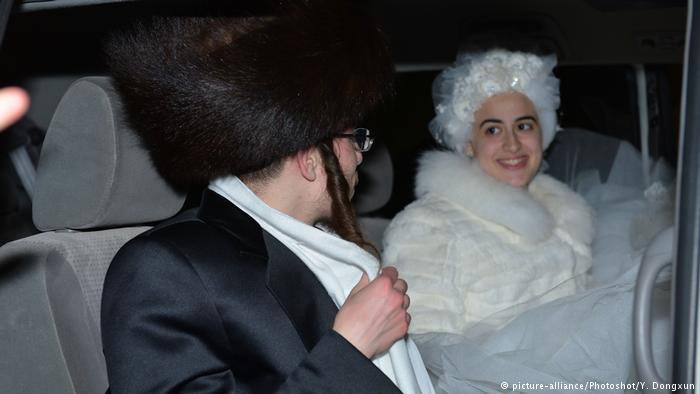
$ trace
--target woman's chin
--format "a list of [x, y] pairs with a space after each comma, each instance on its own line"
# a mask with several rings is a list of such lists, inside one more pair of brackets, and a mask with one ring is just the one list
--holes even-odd
[[500, 181], [515, 187], [524, 188], [528, 186], [531, 181], [533, 177], [528, 174], [520, 173], [509, 173], [503, 173], [493, 177]]
[[499, 165], [500, 163], [495, 164], [484, 170], [489, 175], [499, 181], [515, 187], [527, 187], [537, 173], [537, 170], [530, 166], [519, 166], [515, 169], [514, 166], [507, 166]]

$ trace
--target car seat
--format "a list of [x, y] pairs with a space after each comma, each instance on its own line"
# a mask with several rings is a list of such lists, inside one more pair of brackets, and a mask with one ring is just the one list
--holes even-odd
[[602, 182], [606, 182], [615, 158], [621, 144], [622, 140], [581, 128], [566, 128], [556, 134], [552, 145], [547, 152], [546, 160], [548, 165], [547, 172], [548, 174], [574, 188], [576, 179], [579, 174], [589, 170], [596, 170]]
[[107, 77], [87, 77], [73, 83], [63, 97], [50, 124], [38, 163], [33, 210], [33, 222], [43, 233], [8, 243], [0, 248], [0, 332], [0, 393], [104, 393], [108, 385], [100, 335], [100, 304], [104, 275], [115, 253], [128, 240], [149, 228], [147, 224], [165, 219], [177, 213], [184, 204], [185, 196], [169, 187], [158, 174], [136, 136], [127, 126], [122, 114], [120, 101]]

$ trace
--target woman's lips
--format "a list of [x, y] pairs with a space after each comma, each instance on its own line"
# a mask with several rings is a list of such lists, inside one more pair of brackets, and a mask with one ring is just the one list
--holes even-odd
[[528, 156], [521, 156], [516, 158], [500, 159], [497, 160], [498, 164], [502, 167], [508, 170], [518, 170], [526, 167], [528, 160]]

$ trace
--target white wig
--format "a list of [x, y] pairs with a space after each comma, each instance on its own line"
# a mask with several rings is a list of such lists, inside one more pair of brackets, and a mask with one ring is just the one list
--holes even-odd
[[436, 115], [429, 125], [430, 131], [439, 144], [463, 154], [465, 144], [471, 137], [475, 113], [487, 99], [495, 95], [511, 92], [519, 92], [528, 97], [534, 105], [537, 113], [543, 141], [543, 149], [547, 148], [559, 128], [557, 124], [556, 110], [559, 106], [559, 81], [552, 72], [556, 62], [556, 56], [552, 55], [541, 57], [534, 54], [497, 49], [481, 53], [468, 53], [459, 55], [455, 64], [441, 73], [433, 83], [433, 97]]

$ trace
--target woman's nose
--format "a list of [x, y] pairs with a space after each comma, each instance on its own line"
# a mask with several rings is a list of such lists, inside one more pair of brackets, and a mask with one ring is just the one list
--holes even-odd
[[358, 149], [355, 150], [356, 158], [356, 165], [358, 166], [362, 163], [363, 159], [363, 153]]
[[503, 146], [505, 151], [515, 152], [520, 149], [521, 144], [517, 135], [513, 130], [509, 130], [511, 131], [506, 132]]

